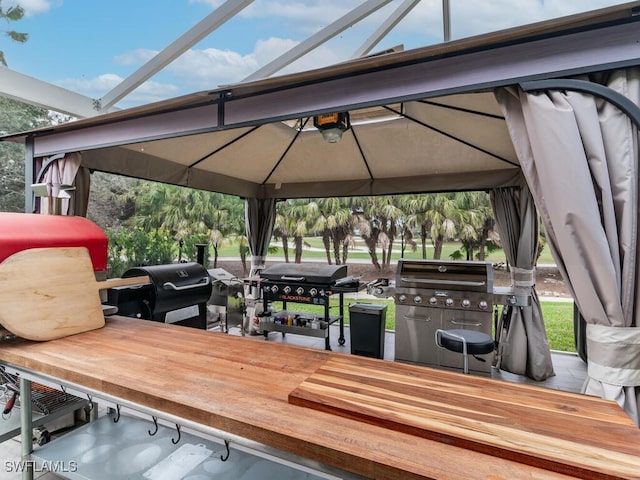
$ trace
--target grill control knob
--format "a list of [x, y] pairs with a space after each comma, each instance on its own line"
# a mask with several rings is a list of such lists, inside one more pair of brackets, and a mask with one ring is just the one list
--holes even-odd
[[289, 286], [285, 286], [283, 289], [284, 293], [289, 294], [291, 291], [291, 287]]
[[402, 294], [398, 296], [398, 298], [399, 302], [403, 303], [406, 302], [407, 299], [406, 295]]
[[447, 298], [445, 302], [446, 306], [450, 307], [454, 305], [454, 300], [451, 298]]
[[468, 308], [469, 306], [470, 308], [470, 301], [467, 299], [463, 299], [461, 303], [462, 307]]
[[296, 289], [296, 293], [299, 295], [302, 295], [304, 293], [304, 289], [303, 287], [299, 287]]
[[312, 288], [309, 290], [309, 294], [312, 296], [316, 296], [318, 292], [316, 288]]
[[429, 303], [432, 305], [438, 304], [437, 303], [437, 299], [436, 297], [432, 297], [429, 299]]
[[271, 291], [274, 293], [276, 293], [279, 289], [277, 285], [274, 285], [271, 287]]
[[485, 310], [488, 308], [488, 305], [486, 301], [485, 300], [481, 300], [479, 303], [479, 308]]
[[415, 296], [413, 300], [415, 304], [422, 304], [422, 300], [423, 301], [421, 296]]

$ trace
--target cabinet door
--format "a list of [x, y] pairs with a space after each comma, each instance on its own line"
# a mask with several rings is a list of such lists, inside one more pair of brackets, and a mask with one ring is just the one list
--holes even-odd
[[[476, 330], [492, 336], [492, 322], [491, 315], [487, 314], [463, 310], [449, 310], [444, 313], [445, 318], [441, 321], [443, 330], [458, 329]], [[439, 349], [439, 364], [444, 367], [462, 369], [463, 365], [463, 357], [461, 353], [452, 352], [445, 349]], [[491, 367], [493, 360], [493, 354], [477, 356], [485, 361], [484, 362], [470, 355], [469, 358], [469, 369], [479, 372], [491, 373]]]
[[438, 350], [435, 344], [435, 332], [440, 326], [441, 313], [439, 309], [424, 307], [405, 306], [396, 310], [395, 355], [395, 360], [434, 366], [438, 365]]

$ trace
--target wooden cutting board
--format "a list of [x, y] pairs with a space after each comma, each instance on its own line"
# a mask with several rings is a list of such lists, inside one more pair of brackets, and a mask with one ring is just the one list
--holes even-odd
[[598, 398], [533, 387], [425, 368], [355, 357], [331, 358], [289, 394], [289, 403], [343, 416], [444, 443], [582, 478], [598, 479], [613, 478], [640, 478], [640, 432], [618, 405]]
[[99, 295], [99, 290], [108, 288], [150, 283], [149, 277], [139, 277], [112, 279], [102, 282], [96, 281], [89, 253], [85, 247], [60, 247], [58, 248], [37, 248], [24, 250], [12, 255], [0, 263], [0, 324], [10, 332], [25, 339], [41, 341], [59, 338], [103, 327], [105, 322]]

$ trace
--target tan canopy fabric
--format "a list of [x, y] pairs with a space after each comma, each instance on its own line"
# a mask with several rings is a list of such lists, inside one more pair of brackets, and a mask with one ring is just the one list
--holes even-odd
[[[584, 391], [617, 401], [636, 423], [640, 423], [640, 325], [638, 321], [640, 309], [640, 283], [638, 279], [638, 216], [639, 212], [638, 169], [638, 130], [627, 115], [609, 103], [583, 93], [554, 91], [527, 93], [515, 88], [497, 90], [522, 167], [544, 223], [547, 237], [560, 271], [573, 292], [577, 304], [587, 323], [588, 383]], [[632, 68], [590, 78], [629, 98], [636, 105], [640, 105], [640, 68]]]

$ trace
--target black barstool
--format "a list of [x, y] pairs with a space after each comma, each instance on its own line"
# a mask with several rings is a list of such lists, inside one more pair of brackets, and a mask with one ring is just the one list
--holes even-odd
[[494, 351], [494, 342], [491, 336], [485, 333], [473, 330], [456, 329], [448, 330], [438, 329], [435, 333], [435, 340], [438, 347], [446, 349], [453, 352], [462, 353], [463, 357], [463, 372], [467, 375], [469, 371], [468, 362], [468, 355], [481, 355], [488, 354]]

